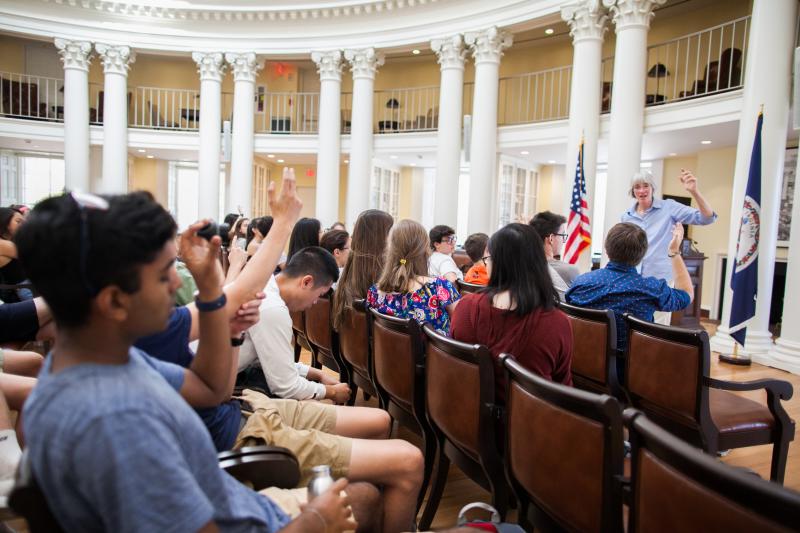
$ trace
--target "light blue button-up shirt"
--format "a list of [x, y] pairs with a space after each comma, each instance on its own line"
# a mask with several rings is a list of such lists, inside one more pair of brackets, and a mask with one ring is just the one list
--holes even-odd
[[716, 212], [709, 217], [704, 216], [698, 209], [681, 204], [671, 199], [662, 199], [654, 198], [651, 208], [641, 215], [637, 212], [635, 204], [621, 216], [621, 222], [630, 222], [642, 228], [646, 232], [648, 243], [648, 248], [644, 258], [637, 269], [643, 276], [664, 279], [670, 282], [674, 279], [671, 259], [667, 256], [669, 244], [672, 238], [672, 229], [676, 223], [699, 225], [707, 225], [713, 223], [717, 217]]

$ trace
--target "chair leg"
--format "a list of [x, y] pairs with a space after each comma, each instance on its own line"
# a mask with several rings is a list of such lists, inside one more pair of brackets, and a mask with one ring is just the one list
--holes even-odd
[[771, 466], [770, 480], [783, 485], [789, 445], [789, 439], [783, 436], [773, 444], [773, 450]]
[[299, 342], [295, 336], [294, 351], [294, 356], [295, 362], [298, 362], [300, 357], [302, 348], [299, 343]]
[[365, 402], [370, 400], [371, 396], [371, 395], [364, 390], [362, 388], [362, 395]]
[[424, 531], [429, 529], [437, 511], [447, 480], [449, 470], [450, 462], [449, 458], [443, 453], [443, 446], [440, 446], [436, 463], [436, 469], [433, 476], [429, 497], [422, 516], [419, 522], [418, 530]]
[[354, 383], [350, 382], [349, 385], [351, 389], [351, 394], [346, 404], [348, 406], [354, 406], [355, 403], [358, 390], [358, 386]]
[[425, 494], [429, 485], [437, 452], [437, 448], [441, 448], [441, 446], [437, 446], [437, 440], [432, 430], [421, 424], [423, 442], [424, 464], [424, 475], [417, 503], [417, 511], [420, 510]]

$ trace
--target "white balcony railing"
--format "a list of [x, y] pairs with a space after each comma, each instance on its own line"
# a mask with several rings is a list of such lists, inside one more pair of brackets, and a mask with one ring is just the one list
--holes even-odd
[[732, 21], [653, 45], [648, 47], [647, 97], [646, 105], [656, 105], [671, 101], [682, 100], [736, 89], [743, 86], [746, 54], [750, 17], [746, 16]]
[[[174, 89], [151, 87], [134, 87], [129, 91], [130, 111], [129, 124], [133, 127], [178, 130], [195, 130], [199, 129], [200, 103], [199, 90]], [[102, 111], [98, 111], [98, 122], [102, 122]]]
[[438, 129], [439, 99], [439, 86], [426, 86], [424, 87], [401, 88], [374, 92], [374, 121], [377, 133], [392, 133], [414, 131], [429, 131]]
[[572, 66], [564, 66], [500, 79], [499, 92], [498, 125], [507, 125], [555, 120], [567, 118], [569, 113], [569, 100], [572, 70]]
[[0, 114], [14, 118], [59, 121], [63, 121], [64, 83], [63, 79], [52, 78], [7, 72], [0, 72]]
[[299, 134], [314, 134], [318, 132], [319, 99], [319, 93], [293, 92], [260, 93], [256, 97], [256, 119], [255, 128], [257, 133]]

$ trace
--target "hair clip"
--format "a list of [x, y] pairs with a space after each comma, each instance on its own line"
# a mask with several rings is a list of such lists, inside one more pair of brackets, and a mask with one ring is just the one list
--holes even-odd
[[401, 258], [399, 261], [401, 265], [405, 265], [407, 262], [408, 261], [404, 258]]

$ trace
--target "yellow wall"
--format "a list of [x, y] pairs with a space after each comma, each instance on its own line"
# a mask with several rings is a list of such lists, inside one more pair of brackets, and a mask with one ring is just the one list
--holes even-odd
[[24, 47], [26, 41], [18, 38], [4, 35], [0, 35], [0, 70], [13, 73], [24, 73], [25, 54]]
[[144, 190], [150, 192], [161, 205], [168, 209], [168, 183], [169, 161], [158, 159], [148, 159], [145, 157], [133, 157], [132, 174], [129, 178], [132, 190]]

